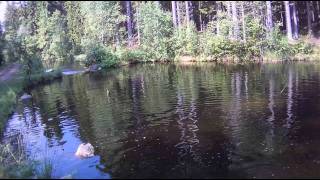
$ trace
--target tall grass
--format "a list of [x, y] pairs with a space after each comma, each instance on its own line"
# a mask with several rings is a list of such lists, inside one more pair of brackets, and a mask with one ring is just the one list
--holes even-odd
[[1, 82], [0, 85], [0, 133], [2, 133], [4, 126], [9, 115], [13, 112], [14, 106], [16, 102], [16, 98], [18, 93], [22, 91], [24, 85], [23, 84], [22, 80], [12, 80], [14, 81], [6, 82]]
[[28, 178], [47, 179], [51, 179], [53, 170], [52, 162], [46, 158], [42, 161], [37, 161], [32, 159], [28, 159], [23, 148], [24, 147], [21, 136], [18, 136], [16, 141], [17, 147], [13, 147], [10, 143], [4, 144], [0, 144], [0, 179], [7, 178]]
[[0, 165], [1, 163], [0, 170], [0, 178], [32, 178], [34, 173], [34, 167], [33, 163], [28, 161], [26, 157], [24, 152], [23, 145], [21, 138], [17, 137], [17, 147], [13, 148], [11, 144], [0, 144]]

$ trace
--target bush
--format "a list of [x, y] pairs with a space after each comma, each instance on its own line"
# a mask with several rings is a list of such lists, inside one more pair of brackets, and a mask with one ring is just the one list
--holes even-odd
[[102, 62], [106, 57], [106, 53], [103, 47], [104, 46], [98, 45], [90, 45], [92, 46], [87, 48], [86, 57], [85, 65], [88, 66], [95, 64], [101, 64]]
[[100, 66], [102, 68], [107, 68], [116, 66], [120, 61], [117, 55], [109, 48], [104, 47], [101, 45], [93, 45], [89, 48], [86, 49], [88, 49], [85, 62], [86, 66], [90, 66], [94, 64], [96, 64]]
[[0, 102], [1, 106], [0, 107], [0, 132], [1, 134], [3, 129], [7, 118], [8, 118], [8, 116], [13, 110], [14, 105], [16, 101], [16, 93], [15, 89], [5, 87], [7, 86], [5, 85], [0, 85], [1, 89]]
[[137, 19], [140, 26], [140, 30], [141, 44], [142, 50], [146, 52], [146, 56], [151, 60], [168, 60], [173, 58], [174, 52], [171, 45], [172, 41], [170, 38], [173, 32], [171, 14], [162, 10], [157, 4], [156, 2], [147, 2], [140, 5], [138, 9], [139, 13]]
[[300, 53], [303, 54], [311, 54], [313, 52], [313, 48], [311, 44], [303, 42], [300, 42], [294, 45], [293, 46], [293, 52], [296, 54]]
[[133, 49], [121, 48], [116, 51], [116, 54], [120, 60], [126, 62], [130, 63], [131, 62], [142, 61], [146, 61], [148, 60], [147, 55], [147, 53], [141, 49]]
[[266, 40], [266, 51], [271, 52], [272, 52], [278, 57], [282, 59], [286, 59], [293, 54], [293, 49], [291, 48], [289, 43], [286, 37], [283, 36], [280, 31], [278, 26], [276, 26], [271, 34], [271, 37], [267, 39]]
[[101, 66], [99, 67], [106, 68], [115, 67], [120, 61], [118, 56], [109, 48], [104, 48], [104, 58], [102, 59]]
[[187, 55], [194, 56], [198, 55], [199, 50], [198, 45], [198, 34], [196, 28], [194, 24], [191, 24], [188, 28], [188, 26], [181, 27], [177, 29], [174, 33], [173, 40], [174, 45], [173, 48], [177, 55]]

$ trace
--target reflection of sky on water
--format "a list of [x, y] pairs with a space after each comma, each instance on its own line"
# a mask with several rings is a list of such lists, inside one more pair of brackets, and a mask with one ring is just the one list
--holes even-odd
[[[53, 177], [59, 178], [65, 176], [72, 175], [73, 178], [81, 177], [82, 178], [108, 178], [109, 174], [101, 173], [93, 164], [99, 165], [100, 157], [95, 155], [93, 158], [84, 159], [80, 159], [74, 155], [78, 146], [82, 142], [79, 138], [79, 135], [74, 131], [77, 129], [77, 125], [72, 117], [68, 116], [66, 112], [62, 112], [58, 115], [59, 119], [59, 125], [62, 130], [62, 134], [61, 138], [55, 136], [55, 134], [49, 138], [45, 136], [46, 130], [50, 131], [46, 125], [42, 123], [43, 121], [38, 107], [30, 108], [30, 106], [26, 106], [21, 114], [16, 112], [10, 119], [5, 132], [5, 137], [9, 137], [13, 143], [17, 137], [21, 138], [23, 141], [24, 147], [28, 155], [33, 159], [40, 162], [47, 161], [49, 160], [53, 166]], [[47, 121], [54, 121], [51, 117]]]

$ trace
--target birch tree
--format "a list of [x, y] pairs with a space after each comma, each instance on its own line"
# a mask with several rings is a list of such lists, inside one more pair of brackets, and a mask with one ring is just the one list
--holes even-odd
[[132, 36], [133, 32], [132, 27], [132, 8], [131, 1], [126, 1], [126, 6], [127, 20], [127, 24], [128, 40], [128, 45], [131, 46], [132, 46]]
[[177, 26], [177, 20], [176, 5], [176, 1], [171, 1], [172, 7], [172, 12], [173, 24], [176, 29]]
[[273, 28], [272, 14], [272, 10], [271, 1], [266, 1], [267, 12], [267, 16], [266, 25], [268, 32], [269, 35], [272, 30]]
[[294, 27], [293, 32], [294, 33], [293, 36], [295, 39], [298, 39], [298, 25], [297, 14], [296, 5], [294, 1], [292, 5], [293, 7], [293, 29]]
[[310, 2], [308, 1], [306, 1], [306, 3], [307, 9], [306, 7], [307, 11], [307, 22], [308, 32], [308, 36], [312, 36], [312, 26], [311, 17]]
[[285, 11], [286, 20], [286, 24], [287, 36], [288, 40], [292, 40], [293, 39], [292, 37], [292, 33], [291, 20], [291, 16], [290, 12], [289, 1], [284, 1]]
[[232, 1], [231, 3], [232, 7], [232, 19], [234, 30], [233, 37], [236, 39], [240, 38], [239, 37], [239, 30], [238, 19], [237, 15], [238, 17], [236, 5], [236, 1]]

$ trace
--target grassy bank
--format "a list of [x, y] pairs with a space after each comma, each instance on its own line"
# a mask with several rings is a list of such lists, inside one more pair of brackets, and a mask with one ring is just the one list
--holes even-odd
[[[24, 153], [22, 142], [18, 138], [17, 143], [19, 147], [13, 148], [8, 144], [0, 144], [0, 178], [50, 178], [52, 169], [50, 163], [46, 162], [37, 162], [31, 159], [27, 159]], [[55, 70], [55, 71], [44, 73], [37, 73], [30, 76], [26, 76], [24, 72], [20, 72], [10, 77], [10, 80], [0, 82], [0, 133], [2, 134], [5, 127], [4, 127], [10, 114], [12, 113], [17, 102], [21, 94], [28, 89], [32, 88], [34, 86], [39, 84], [48, 83], [63, 76], [60, 70]], [[41, 168], [35, 168], [39, 163]]]
[[32, 74], [30, 77], [26, 76], [24, 72], [19, 72], [11, 77], [10, 80], [0, 82], [0, 105], [1, 103], [0, 110], [0, 133], [2, 134], [5, 124], [9, 116], [13, 111], [18, 98], [22, 93], [24, 91], [38, 84], [47, 83], [62, 77], [62, 74], [60, 70], [56, 70], [56, 71], [46, 73], [42, 73]]

